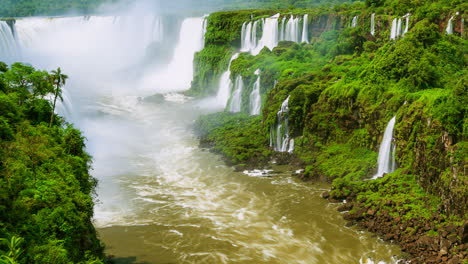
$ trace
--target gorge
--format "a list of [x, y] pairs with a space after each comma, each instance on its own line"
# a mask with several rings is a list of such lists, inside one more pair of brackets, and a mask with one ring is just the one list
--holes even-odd
[[[323, 9], [259, 10], [215, 12], [209, 15], [163, 14], [132, 12], [116, 16], [37, 17], [0, 21], [0, 59], [8, 63], [22, 61], [49, 71], [59, 66], [70, 76], [56, 111], [85, 134], [88, 152], [94, 157], [92, 175], [99, 181], [93, 222], [110, 255], [118, 263], [402, 263], [407, 259], [417, 263], [436, 263], [444, 257], [447, 263], [461, 263], [466, 257], [466, 195], [465, 154], [466, 94], [466, 67], [463, 55], [467, 32], [462, 32], [465, 14], [442, 14], [438, 26], [421, 17], [416, 8], [391, 15], [358, 5], [343, 10]], [[381, 235], [385, 242], [363, 228]], [[401, 248], [389, 241], [401, 243]]]

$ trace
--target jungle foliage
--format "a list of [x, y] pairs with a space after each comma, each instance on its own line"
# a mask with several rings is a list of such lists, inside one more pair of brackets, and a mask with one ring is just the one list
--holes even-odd
[[[244, 152], [244, 159], [268, 153], [269, 130], [275, 123], [282, 102], [289, 96], [289, 126], [296, 143], [295, 154], [304, 162], [305, 178], [332, 181], [332, 196], [339, 198], [360, 196], [374, 206], [390, 198], [385, 194], [398, 195], [392, 189], [396, 185], [408, 194], [390, 199], [414, 201], [410, 193], [417, 193], [416, 197], [425, 196], [430, 203], [415, 201], [414, 210], [409, 207], [403, 220], [413, 216], [437, 213], [466, 219], [468, 199], [467, 155], [468, 115], [467, 65], [468, 43], [461, 29], [466, 13], [454, 14], [458, 10], [463, 10], [467, 3], [456, 1], [370, 1], [342, 5], [320, 12], [295, 9], [279, 12], [308, 13], [312, 22], [309, 27], [310, 43], [281, 42], [272, 52], [265, 48], [257, 57], [243, 52], [231, 65], [232, 79], [241, 74], [245, 80], [243, 112], [248, 110], [248, 95], [251, 91], [255, 69], [261, 70], [263, 108], [261, 117], [250, 117], [251, 125], [247, 122], [239, 123], [237, 127], [225, 130], [221, 127], [206, 136], [216, 147], [231, 143], [236, 134], [243, 134], [253, 127], [262, 127], [261, 141], [266, 143], [255, 152]], [[377, 152], [387, 122], [396, 114], [395, 136], [398, 170], [374, 184], [367, 180], [376, 172]], [[214, 44], [235, 50], [239, 48], [240, 28], [237, 18], [246, 15], [242, 12], [222, 13], [209, 17], [209, 25], [229, 31], [225, 39]], [[397, 40], [390, 40], [391, 20], [410, 12], [412, 13], [409, 31]], [[444, 32], [451, 15], [456, 17], [455, 34], [449, 35]], [[370, 35], [370, 16], [376, 12], [376, 35]], [[352, 16], [360, 16], [357, 27], [349, 27]], [[225, 113], [220, 113], [209, 117], [217, 123]], [[215, 67], [220, 73], [227, 63], [202, 67]], [[227, 156], [233, 156], [232, 148], [220, 150]], [[393, 184], [389, 183], [388, 177], [400, 179]], [[229, 26], [232, 22], [237, 24], [237, 28]], [[368, 190], [370, 184], [379, 185]], [[208, 34], [207, 44], [211, 41]], [[260, 15], [253, 13], [254, 18]]]
[[65, 76], [59, 70], [50, 73], [34, 69], [32, 66], [16, 63], [9, 66], [0, 62], [0, 263], [102, 263], [103, 247], [98, 239], [91, 221], [93, 214], [93, 197], [96, 180], [90, 176], [91, 157], [85, 152], [85, 140], [81, 132], [53, 113], [53, 103], [44, 98], [50, 95], [60, 100], [60, 87], [57, 75]]

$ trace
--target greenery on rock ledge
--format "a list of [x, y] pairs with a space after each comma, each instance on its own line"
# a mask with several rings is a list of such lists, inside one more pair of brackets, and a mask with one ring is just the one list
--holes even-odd
[[[337, 7], [328, 11], [309, 11], [310, 19], [318, 22], [309, 26], [310, 43], [281, 42], [272, 52], [265, 48], [257, 57], [243, 52], [231, 65], [232, 77], [240, 75], [244, 78], [243, 112], [248, 113], [248, 95], [251, 91], [255, 69], [261, 69], [262, 117], [250, 117], [251, 123], [223, 121], [224, 127], [218, 125], [225, 115], [247, 118], [242, 114], [221, 113], [203, 117], [203, 122], [198, 123], [201, 130], [215, 121], [217, 129], [208, 131], [202, 138], [215, 146], [216, 150], [229, 157], [233, 156], [232, 149], [236, 149], [235, 155], [245, 160], [255, 160], [272, 152], [268, 145], [271, 126], [275, 123], [282, 102], [289, 96], [289, 123], [291, 136], [295, 138], [295, 156], [301, 159], [305, 168], [304, 178], [314, 180], [325, 180], [332, 183], [331, 197], [335, 199], [347, 199], [356, 203], [352, 213], [363, 219], [368, 210], [383, 212], [414, 228], [424, 228], [428, 225], [427, 235], [443, 232], [448, 225], [463, 228], [468, 217], [468, 178], [466, 171], [468, 164], [467, 146], [468, 124], [468, 76], [467, 66], [468, 42], [460, 25], [467, 13], [458, 13], [453, 36], [445, 33], [448, 19], [467, 4], [456, 1], [401, 5], [393, 1], [368, 1], [364, 3]], [[394, 116], [398, 117], [394, 133], [398, 170], [377, 180], [367, 180], [375, 173], [377, 165], [377, 152], [387, 123]], [[412, 12], [409, 32], [397, 40], [391, 40], [389, 34], [392, 18]], [[240, 22], [235, 19], [238, 27], [225, 36], [239, 36], [216, 44], [230, 50], [239, 48]], [[453, 246], [453, 261], [464, 257], [463, 247]], [[376, 35], [370, 35], [370, 15], [376, 12]], [[350, 18], [357, 15], [361, 18], [357, 28], [349, 27]], [[221, 73], [228, 63], [202, 66], [215, 68]], [[229, 17], [237, 17], [236, 11], [231, 14], [223, 13], [225, 25], [230, 24]], [[238, 139], [243, 145], [255, 144], [255, 148], [249, 149], [236, 146]], [[467, 239], [457, 234], [457, 243], [463, 245]], [[253, 131], [261, 131], [259, 135], [249, 136]], [[294, 10], [278, 11], [283, 15]], [[407, 229], [408, 234], [421, 234]], [[213, 86], [204, 91], [209, 94]], [[247, 142], [248, 138], [260, 142]]]
[[53, 109], [51, 102], [43, 97], [54, 92], [56, 87], [55, 75], [44, 71], [39, 71], [30, 66], [16, 63], [9, 67], [0, 61], [0, 263], [102, 263], [103, 255], [103, 247], [98, 239], [91, 221], [93, 214], [93, 197], [96, 180], [89, 175], [91, 158], [84, 150], [85, 140], [80, 131], [67, 124], [58, 116], [51, 120]]

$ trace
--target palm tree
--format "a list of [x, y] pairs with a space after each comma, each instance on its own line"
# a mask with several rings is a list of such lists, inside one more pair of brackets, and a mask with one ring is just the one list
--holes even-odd
[[53, 107], [51, 115], [49, 127], [51, 127], [53, 122], [56, 103], [57, 98], [61, 98], [59, 99], [63, 102], [62, 91], [61, 87], [66, 84], [66, 80], [68, 79], [68, 75], [62, 74], [60, 66], [57, 70], [53, 70], [51, 73], [51, 80], [53, 84], [54, 86], [55, 84]]

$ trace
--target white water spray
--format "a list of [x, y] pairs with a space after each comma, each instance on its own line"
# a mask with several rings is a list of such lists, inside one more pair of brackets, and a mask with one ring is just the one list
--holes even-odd
[[396, 168], [395, 159], [395, 146], [393, 143], [393, 132], [396, 121], [396, 116], [394, 116], [389, 122], [387, 126], [380, 146], [378, 160], [378, 171], [376, 175], [374, 175], [373, 179], [379, 178], [383, 176], [384, 174], [393, 172]]
[[371, 16], [371, 22], [370, 31], [371, 35], [375, 36], [375, 14], [374, 12]]

